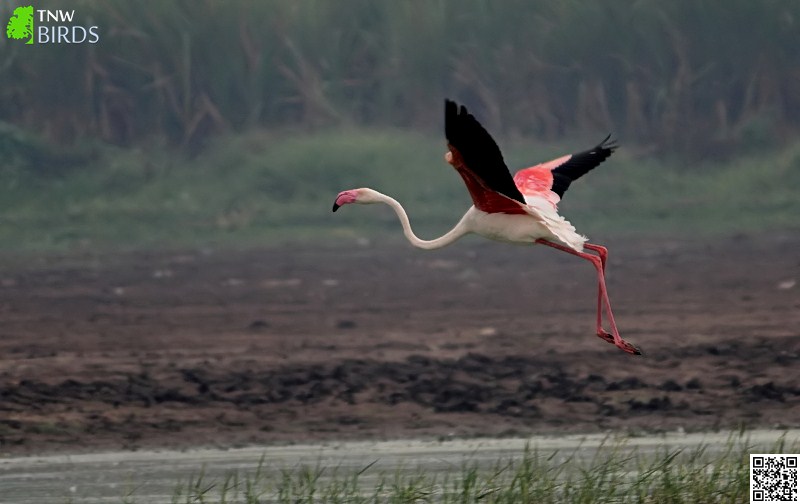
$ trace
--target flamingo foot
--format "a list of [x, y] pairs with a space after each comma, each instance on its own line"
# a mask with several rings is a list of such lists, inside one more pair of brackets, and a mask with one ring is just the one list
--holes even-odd
[[622, 350], [630, 354], [635, 355], [643, 355], [641, 349], [637, 346], [627, 342], [620, 338], [618, 342], [612, 334], [607, 332], [602, 328], [598, 330], [597, 336], [607, 342], [613, 344]]
[[598, 329], [597, 336], [607, 342], [615, 345], [615, 341], [613, 335], [609, 333], [602, 329]]
[[630, 354], [635, 355], [643, 355], [641, 349], [635, 345], [634, 345], [623, 340], [619, 341], [621, 342], [615, 343], [617, 347]]

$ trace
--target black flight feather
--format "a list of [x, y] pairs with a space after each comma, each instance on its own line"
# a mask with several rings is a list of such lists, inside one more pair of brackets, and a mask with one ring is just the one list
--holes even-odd
[[594, 148], [572, 155], [570, 159], [563, 164], [552, 170], [553, 180], [552, 191], [562, 197], [572, 182], [596, 167], [611, 155], [618, 146], [615, 140], [611, 139], [611, 135], [609, 135]]
[[524, 197], [517, 188], [503, 158], [501, 151], [491, 136], [464, 106], [459, 106], [451, 100], [445, 100], [445, 133], [448, 143], [458, 150], [467, 168], [489, 188], [512, 199], [524, 204]]

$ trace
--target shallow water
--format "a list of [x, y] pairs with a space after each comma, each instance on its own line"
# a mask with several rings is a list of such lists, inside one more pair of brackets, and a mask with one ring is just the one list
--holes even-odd
[[[235, 449], [194, 449], [182, 451], [131, 451], [22, 457], [0, 459], [0, 502], [26, 504], [122, 502], [127, 495], [135, 502], [158, 503], [172, 502], [177, 486], [202, 473], [204, 482], [221, 485], [226, 475], [236, 471], [241, 476], [254, 473], [263, 457], [262, 475], [278, 481], [282, 470], [302, 466], [327, 468], [320, 481], [358, 471], [372, 464], [358, 479], [363, 488], [369, 488], [385, 475], [392, 477], [399, 472], [432, 474], [459, 473], [465, 463], [488, 468], [500, 460], [508, 461], [521, 458], [528, 447], [545, 458], [555, 454], [554, 463], [571, 456], [578, 460], [590, 460], [598, 451], [621, 447], [644, 456], [678, 448], [692, 449], [705, 446], [706, 454], [711, 456], [725, 449], [732, 439], [753, 447], [752, 452], [772, 447], [782, 436], [789, 447], [800, 440], [800, 430], [778, 431], [760, 430], [747, 432], [744, 438], [733, 432], [678, 434], [634, 437], [616, 437], [601, 434], [497, 439], [479, 439], [436, 441], [408, 440], [377, 442], [353, 442], [276, 446], [258, 446]], [[215, 488], [209, 495], [219, 496]]]

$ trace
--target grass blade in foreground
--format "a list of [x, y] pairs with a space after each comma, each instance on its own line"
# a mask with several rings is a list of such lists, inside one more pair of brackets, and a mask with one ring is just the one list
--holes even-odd
[[[747, 502], [749, 489], [748, 453], [754, 449], [746, 435], [731, 436], [724, 447], [701, 446], [685, 449], [665, 446], [652, 452], [609, 438], [598, 447], [579, 447], [567, 453], [541, 451], [527, 446], [519, 459], [499, 459], [490, 464], [467, 460], [459, 467], [441, 468], [399, 467], [393, 471], [384, 471], [369, 464], [360, 470], [344, 471], [336, 467], [324, 467], [321, 463], [282, 469], [277, 475], [268, 469], [269, 459], [263, 459], [253, 474], [234, 474], [219, 482], [192, 480], [180, 486], [176, 494], [186, 498], [176, 502], [241, 503], [271, 502], [286, 503], [304, 502], [393, 503], [440, 502], [445, 503], [662, 503]], [[771, 450], [784, 449], [782, 437]], [[215, 494], [209, 488], [225, 489]]]

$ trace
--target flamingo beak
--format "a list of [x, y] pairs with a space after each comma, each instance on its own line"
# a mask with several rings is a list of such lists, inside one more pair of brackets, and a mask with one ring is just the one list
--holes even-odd
[[355, 203], [358, 197], [357, 190], [347, 190], [339, 193], [333, 205], [332, 211], [335, 212], [339, 209], [338, 208], [346, 204]]

